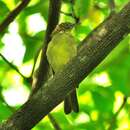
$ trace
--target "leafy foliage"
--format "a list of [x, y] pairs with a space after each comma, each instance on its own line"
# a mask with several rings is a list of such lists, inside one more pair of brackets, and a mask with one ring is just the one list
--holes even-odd
[[[78, 90], [78, 95], [80, 106], [80, 112], [77, 114], [73, 113], [69, 115], [64, 115], [62, 105], [60, 105], [53, 110], [52, 113], [63, 130], [70, 130], [68, 129], [77, 130], [105, 130], [111, 125], [113, 129], [120, 130], [130, 130], [130, 117], [129, 113], [130, 109], [130, 79], [129, 81], [130, 74], [129, 35], [121, 42], [119, 46], [115, 48], [107, 58], [85, 79], [80, 83]], [[36, 56], [39, 50], [43, 44], [46, 26], [48, 18], [48, 0], [33, 0], [26, 9], [24, 9], [11, 25], [8, 28], [5, 33], [0, 35], [1, 40], [0, 43], [0, 51], [11, 63], [16, 65], [19, 69], [21, 73], [27, 77], [31, 74], [31, 70]], [[8, 65], [6, 63], [1, 57], [0, 60], [0, 122], [2, 122], [8, 118], [12, 113], [11, 107], [17, 108], [24, 103], [27, 99], [29, 93], [29, 89], [27, 88], [31, 86], [24, 82], [24, 79]], [[76, 16], [80, 18], [80, 24], [75, 27], [73, 34], [78, 41], [80, 41], [87, 35], [99, 24], [110, 14], [110, 10], [108, 4], [108, 0], [76, 0], [74, 7], [75, 12]], [[10, 0], [9, 5], [6, 0], [0, 0], [0, 23], [5, 19], [12, 8], [16, 6], [19, 0]], [[34, 127], [33, 130], [52, 130], [54, 129], [47, 117]], [[72, 6], [68, 0], [64, 0], [62, 6], [62, 10], [66, 13], [70, 13], [72, 12], [71, 8]], [[119, 109], [123, 101], [123, 97], [128, 97], [125, 105], [121, 111], [116, 118], [116, 120], [112, 122], [115, 114]], [[72, 22], [75, 20], [71, 17], [61, 13], [60, 22]], [[128, 2], [128, 0], [116, 0], [116, 11], [122, 8], [124, 4]], [[28, 21], [28, 17], [36, 15], [36, 17], [30, 21]], [[44, 26], [44, 27], [39, 23], [40, 19]], [[9, 36], [15, 36], [10, 40]], [[38, 28], [32, 28], [36, 26]], [[12, 97], [15, 95], [15, 98]]]

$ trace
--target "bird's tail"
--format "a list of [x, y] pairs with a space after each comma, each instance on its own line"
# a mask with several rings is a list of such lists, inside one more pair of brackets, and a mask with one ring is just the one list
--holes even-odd
[[74, 89], [70, 94], [70, 95], [65, 98], [64, 103], [64, 112], [67, 114], [69, 114], [72, 110], [77, 113], [78, 111], [79, 113], [79, 106], [77, 97], [76, 93], [76, 89]]

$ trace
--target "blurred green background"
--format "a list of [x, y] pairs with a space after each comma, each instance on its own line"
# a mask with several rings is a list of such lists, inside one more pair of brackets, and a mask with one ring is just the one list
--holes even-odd
[[[112, 126], [111, 130], [130, 130], [130, 63], [130, 40], [128, 35], [95, 70], [85, 79], [80, 83], [78, 90], [78, 97], [80, 105], [80, 112], [77, 114], [73, 113], [69, 115], [65, 115], [63, 111], [63, 104], [61, 104], [55, 108], [52, 112], [52, 114], [55, 118], [62, 129], [63, 130], [107, 130]], [[20, 72], [27, 77], [30, 76], [34, 61], [34, 57], [38, 54], [37, 53], [43, 42], [47, 23], [48, 15], [48, 8], [49, 0], [32, 0], [26, 9], [24, 9], [16, 19], [10, 24], [5, 33], [0, 35], [0, 53], [3, 54], [6, 59], [19, 68]], [[30, 92], [30, 85], [11, 67], [0, 57], [0, 124], [4, 121], [17, 109], [27, 100]], [[94, 29], [98, 25], [110, 14], [110, 10], [108, 4], [108, 0], [76, 0], [74, 8], [76, 14], [80, 19], [81, 23], [74, 28], [73, 34], [78, 41], [80, 41]], [[9, 12], [14, 9], [21, 0], [0, 0], [0, 22], [2, 22]], [[47, 117], [35, 126], [32, 130], [55, 130]], [[63, 0], [62, 7], [61, 9], [63, 12], [70, 13], [71, 9], [71, 5], [68, 0]], [[116, 10], [118, 11], [130, 0], [115, 0], [116, 6]], [[75, 20], [73, 18], [68, 16], [61, 13], [60, 16], [60, 22], [72, 22]], [[124, 100], [124, 97], [127, 97], [127, 101], [119, 113], [115, 117], [115, 113], [118, 111]]]

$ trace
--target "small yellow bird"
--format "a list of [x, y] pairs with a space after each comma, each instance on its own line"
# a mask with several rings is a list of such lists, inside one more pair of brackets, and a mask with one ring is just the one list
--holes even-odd
[[[67, 22], [66, 23], [62, 23], [58, 25], [52, 33], [52, 38], [50, 42], [49, 43], [46, 54], [47, 56], [48, 61], [54, 72], [55, 73], [56, 73], [64, 67], [73, 57], [77, 55], [77, 47], [75, 38], [72, 36], [70, 32], [72, 28], [73, 28], [75, 24], [74, 24]], [[73, 110], [74, 112], [78, 112], [79, 111], [79, 107], [76, 92], [76, 88], [74, 87], [75, 88], [71, 93], [70, 95], [65, 98], [64, 103], [64, 110], [66, 114], [68, 114]]]

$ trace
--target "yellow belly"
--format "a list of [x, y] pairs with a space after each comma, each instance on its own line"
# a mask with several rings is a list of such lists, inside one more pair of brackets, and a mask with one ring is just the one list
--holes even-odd
[[56, 72], [57, 72], [63, 68], [66, 63], [67, 65], [67, 62], [75, 56], [77, 55], [77, 49], [76, 42], [74, 38], [71, 34], [67, 33], [59, 33], [55, 35], [54, 35], [48, 46], [47, 52], [46, 55], [47, 53], [47, 58], [49, 63], [53, 69], [55, 73]]

